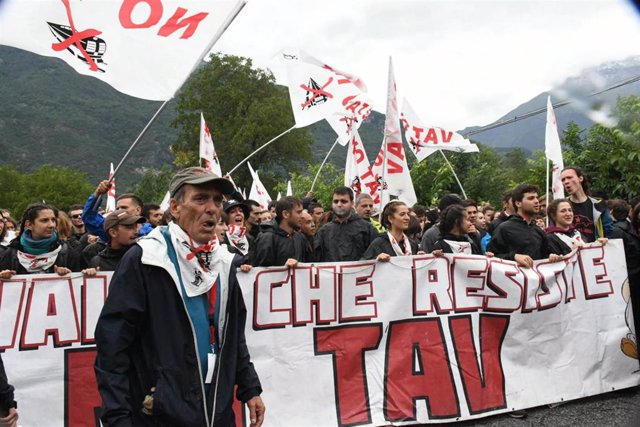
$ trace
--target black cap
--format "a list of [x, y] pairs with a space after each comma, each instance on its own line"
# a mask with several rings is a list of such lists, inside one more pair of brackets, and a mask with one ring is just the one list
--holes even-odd
[[224, 203], [223, 208], [224, 211], [227, 215], [231, 209], [235, 207], [240, 207], [242, 210], [244, 214], [245, 219], [249, 216], [250, 212], [250, 210], [248, 206], [242, 202], [239, 201], [234, 199], [229, 200], [229, 201]]

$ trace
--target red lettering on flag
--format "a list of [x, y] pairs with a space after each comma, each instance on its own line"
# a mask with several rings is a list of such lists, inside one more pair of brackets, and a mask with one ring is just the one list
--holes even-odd
[[205, 12], [201, 12], [189, 17], [182, 19], [187, 12], [187, 9], [178, 7], [176, 11], [160, 29], [158, 35], [165, 37], [169, 36], [181, 28], [186, 26], [187, 27], [180, 37], [182, 39], [188, 39], [194, 34], [201, 21], [205, 19], [209, 14]]
[[427, 135], [425, 138], [425, 143], [430, 143], [430, 142], [437, 145], [438, 143], [438, 139], [435, 130], [432, 128], [431, 127], [428, 131]]
[[[135, 29], [136, 28], [148, 28], [159, 23], [163, 13], [163, 8], [161, 0], [124, 0], [119, 11], [119, 18], [121, 25], [125, 28]], [[139, 3], [145, 3], [149, 6], [150, 12], [147, 20], [139, 24], [134, 23], [131, 18], [133, 11]]]
[[444, 130], [445, 129], [441, 129], [441, 132], [442, 140], [444, 143], [448, 143], [451, 141], [453, 134], [453, 132]]

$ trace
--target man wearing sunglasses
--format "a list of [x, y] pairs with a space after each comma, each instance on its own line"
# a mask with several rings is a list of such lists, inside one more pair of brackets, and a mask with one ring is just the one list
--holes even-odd
[[80, 240], [83, 235], [87, 233], [82, 217], [83, 207], [80, 203], [75, 205], [72, 205], [69, 209], [68, 214], [71, 220], [73, 228], [72, 233], [72, 238], [76, 240]]

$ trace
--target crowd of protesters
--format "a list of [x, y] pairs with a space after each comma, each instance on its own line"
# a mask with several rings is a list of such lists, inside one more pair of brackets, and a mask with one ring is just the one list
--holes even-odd
[[[515, 261], [521, 267], [530, 268], [535, 260], [548, 259], [553, 262], [583, 245], [595, 242], [606, 244], [608, 238], [620, 238], [624, 243], [636, 332], [640, 323], [640, 199], [602, 201], [591, 197], [587, 178], [578, 167], [568, 167], [562, 171], [562, 182], [568, 198], [552, 200], [546, 207], [547, 198], [535, 185], [521, 184], [505, 193], [500, 209], [452, 194], [444, 195], [435, 207], [409, 206], [398, 200], [391, 201], [378, 212], [374, 210], [374, 200], [367, 194], [355, 195], [350, 187], [338, 187], [333, 192], [331, 206], [322, 206], [310, 193], [301, 199], [291, 196], [284, 197], [264, 207], [252, 200], [246, 200], [236, 191], [226, 196], [212, 232], [210, 245], [220, 247], [236, 256], [235, 266], [279, 266], [294, 267], [300, 262], [328, 262], [370, 260], [386, 262], [392, 257], [420, 254], [475, 254]], [[8, 279], [17, 274], [45, 273], [94, 275], [101, 271], [116, 271], [125, 254], [142, 238], [158, 227], [172, 223], [172, 216], [158, 205], [145, 203], [136, 194], [122, 194], [116, 199], [116, 211], [105, 214], [95, 202], [109, 191], [109, 183], [103, 180], [84, 203], [70, 206], [66, 212], [41, 202], [28, 206], [17, 223], [6, 210], [1, 210], [0, 233], [0, 279]], [[13, 398], [13, 392], [0, 363], [0, 425], [17, 425], [16, 403]]]

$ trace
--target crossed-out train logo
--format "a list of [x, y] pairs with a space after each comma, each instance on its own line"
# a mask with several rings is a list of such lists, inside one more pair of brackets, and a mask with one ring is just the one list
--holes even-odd
[[105, 54], [107, 45], [103, 39], [98, 37], [102, 32], [95, 29], [88, 29], [80, 31], [76, 29], [71, 10], [69, 0], [61, 0], [66, 9], [69, 25], [58, 24], [49, 22], [46, 23], [58, 43], [52, 43], [52, 49], [57, 52], [67, 50], [74, 56], [88, 65], [91, 71], [105, 72], [104, 68], [100, 68], [97, 64], [104, 64], [102, 57]]

